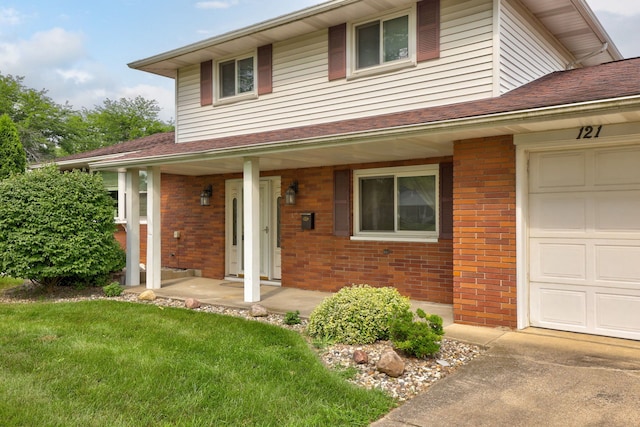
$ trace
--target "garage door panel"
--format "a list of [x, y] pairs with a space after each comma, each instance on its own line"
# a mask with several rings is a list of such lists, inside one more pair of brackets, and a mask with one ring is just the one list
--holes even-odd
[[618, 245], [595, 245], [595, 278], [599, 285], [603, 282], [608, 282], [622, 286], [632, 289], [640, 289], [640, 244], [632, 245], [616, 244]]
[[531, 254], [533, 267], [531, 273], [531, 280], [539, 282], [551, 282], [575, 284], [585, 282], [587, 278], [587, 269], [586, 265], [587, 255], [587, 246], [584, 244], [570, 244], [558, 242], [548, 242], [544, 240], [536, 240], [532, 239]]
[[587, 219], [586, 215], [587, 209], [586, 200], [584, 196], [580, 195], [575, 195], [568, 197], [564, 194], [538, 194], [531, 196], [530, 202], [531, 216], [531, 235], [535, 236], [545, 232], [585, 232], [587, 227]]
[[635, 147], [624, 149], [603, 149], [594, 151], [594, 160], [595, 164], [594, 171], [594, 183], [596, 186], [609, 185], [627, 185], [636, 186], [640, 181], [640, 169], [638, 166], [640, 163], [640, 149]]
[[633, 338], [638, 339], [638, 325], [640, 325], [640, 296], [618, 295], [607, 293], [596, 293], [595, 299], [596, 309], [596, 317], [595, 328], [599, 330], [604, 334], [609, 334], [613, 331], [625, 331], [625, 338]]
[[586, 185], [586, 156], [584, 152], [563, 152], [561, 153], [543, 153], [532, 157], [530, 163], [531, 178], [530, 183], [530, 191], [533, 193], [543, 190], [551, 190], [572, 187], [581, 187]]
[[587, 292], [577, 287], [558, 287], [551, 288], [544, 284], [532, 284], [536, 289], [535, 295], [538, 296], [531, 301], [532, 307], [532, 321], [535, 321], [537, 326], [565, 329], [569, 327], [573, 330], [587, 328]]
[[[614, 191], [596, 194], [593, 196], [594, 222], [594, 227], [597, 232], [618, 231], [640, 233], [640, 189], [633, 191]], [[638, 168], [640, 170], [640, 162]]]

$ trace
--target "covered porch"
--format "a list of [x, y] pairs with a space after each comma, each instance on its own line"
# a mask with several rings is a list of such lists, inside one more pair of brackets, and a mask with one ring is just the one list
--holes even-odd
[[[253, 304], [244, 300], [244, 284], [240, 281], [218, 280], [199, 277], [186, 277], [167, 280], [163, 280], [160, 288], [153, 290], [157, 297], [183, 300], [194, 298], [204, 304], [216, 305], [234, 308], [247, 309]], [[262, 298], [260, 302], [269, 312], [282, 314], [292, 311], [299, 310], [302, 317], [308, 317], [315, 308], [326, 298], [333, 294], [329, 292], [313, 291], [295, 288], [261, 285], [260, 292]], [[436, 314], [442, 317], [444, 326], [453, 325], [453, 306], [448, 304], [442, 304], [411, 300], [411, 306], [414, 311], [419, 308], [430, 314]], [[133, 287], [127, 287], [126, 292], [139, 294], [148, 289], [144, 284]]]

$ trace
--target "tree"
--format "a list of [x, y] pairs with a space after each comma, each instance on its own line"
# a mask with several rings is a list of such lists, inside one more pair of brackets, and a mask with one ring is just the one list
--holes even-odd
[[26, 168], [26, 155], [20, 140], [16, 126], [7, 114], [0, 115], [0, 180], [8, 177], [13, 173], [23, 173]]
[[47, 96], [45, 90], [39, 91], [25, 87], [23, 83], [23, 77], [4, 76], [0, 74], [0, 114], [7, 114], [12, 120], [16, 126], [20, 140], [22, 144], [29, 162], [36, 162], [51, 158], [54, 156], [56, 146], [63, 143], [71, 133], [69, 127], [69, 117], [74, 114], [70, 106], [57, 104]]
[[158, 117], [160, 109], [156, 100], [148, 100], [140, 96], [131, 99], [123, 98], [117, 101], [106, 99], [102, 106], [97, 106], [93, 110], [83, 109], [80, 117], [72, 118], [70, 122], [75, 134], [60, 146], [66, 154], [71, 154], [108, 146], [154, 134], [173, 130], [173, 125], [162, 122]]
[[29, 279], [48, 286], [77, 283], [90, 284], [99, 284], [109, 273], [123, 268], [125, 261], [124, 251], [120, 247], [114, 236], [116, 229], [113, 217], [114, 202], [106, 191], [100, 175], [76, 171], [60, 173], [55, 166], [51, 165], [25, 174], [13, 176], [0, 182], [0, 272], [10, 276]]

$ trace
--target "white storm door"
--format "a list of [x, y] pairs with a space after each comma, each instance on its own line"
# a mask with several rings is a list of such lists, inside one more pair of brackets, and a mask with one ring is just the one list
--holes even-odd
[[[260, 275], [262, 279], [280, 280], [281, 276], [280, 223], [280, 178], [268, 178], [260, 181], [260, 264]], [[244, 242], [243, 211], [242, 180], [227, 180], [226, 185], [226, 237], [226, 275], [240, 277], [244, 275]]]
[[531, 154], [529, 199], [530, 315], [532, 326], [640, 340], [640, 147], [615, 148], [602, 148]]

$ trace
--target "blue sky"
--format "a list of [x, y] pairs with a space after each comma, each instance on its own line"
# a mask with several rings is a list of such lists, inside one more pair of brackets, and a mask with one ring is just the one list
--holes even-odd
[[[322, 2], [317, 0], [224, 0], [210, 1], [172, 0], [83, 0], [0, 0], [0, 74], [23, 76], [25, 85], [35, 89], [46, 89], [50, 97], [60, 104], [67, 102], [77, 109], [101, 105], [105, 98], [116, 99], [140, 95], [158, 101], [162, 108], [161, 119], [168, 120], [174, 117], [173, 104], [174, 93], [173, 80], [127, 68], [127, 63], [154, 55]], [[640, 57], [640, 0], [588, 0], [591, 6], [625, 57]]]

